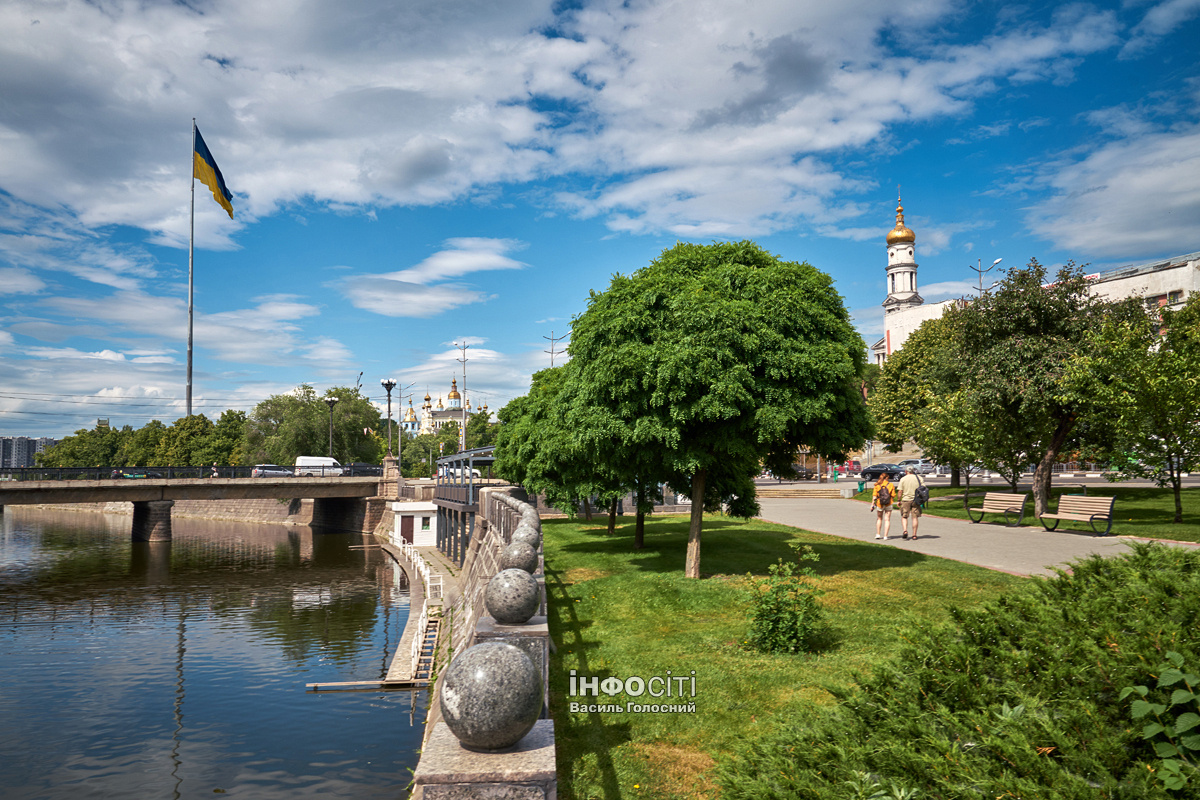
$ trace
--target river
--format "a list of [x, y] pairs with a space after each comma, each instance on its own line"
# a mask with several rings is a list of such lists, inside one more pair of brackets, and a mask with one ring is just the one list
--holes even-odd
[[409, 615], [405, 574], [364, 535], [316, 533], [305, 527], [174, 519], [172, 543], [132, 543], [129, 516], [7, 507], [0, 515], [0, 797], [87, 800], [94, 798], [403, 798], [418, 756], [427, 700], [424, 691], [306, 693], [305, 683], [380, 679], [386, 672]]

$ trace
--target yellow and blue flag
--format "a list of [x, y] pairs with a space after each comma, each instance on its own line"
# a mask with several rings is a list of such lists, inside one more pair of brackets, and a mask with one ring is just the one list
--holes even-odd
[[194, 128], [194, 152], [193, 179], [199, 178], [211, 191], [215, 200], [226, 210], [232, 220], [233, 216], [232, 195], [226, 186], [221, 172], [205, 143], [198, 129]]

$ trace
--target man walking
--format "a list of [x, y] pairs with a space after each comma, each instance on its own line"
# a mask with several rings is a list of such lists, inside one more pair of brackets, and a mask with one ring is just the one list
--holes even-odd
[[900, 497], [900, 509], [902, 521], [902, 538], [916, 540], [919, 521], [922, 511], [919, 503], [916, 498], [918, 488], [923, 485], [920, 478], [915, 474], [915, 468], [911, 465], [907, 467], [907, 474], [898, 482], [897, 491]]

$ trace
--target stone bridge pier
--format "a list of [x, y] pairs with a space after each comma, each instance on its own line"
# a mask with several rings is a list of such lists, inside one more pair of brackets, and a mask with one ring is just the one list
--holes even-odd
[[172, 537], [171, 518], [171, 509], [176, 502], [172, 500], [133, 501], [132, 540], [136, 542], [154, 542], [171, 541]]

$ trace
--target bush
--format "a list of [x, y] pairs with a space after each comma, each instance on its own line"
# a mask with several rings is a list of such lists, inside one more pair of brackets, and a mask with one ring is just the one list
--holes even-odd
[[834, 708], [813, 709], [790, 720], [760, 740], [747, 743], [719, 766], [724, 798], [840, 798], [851, 796], [958, 798], [1005, 797], [1073, 800], [1087, 798], [1155, 799], [1198, 795], [1173, 792], [1163, 785], [1155, 739], [1144, 739], [1142, 725], [1130, 723], [1131, 703], [1119, 695], [1124, 687], [1157, 684], [1160, 666], [1172, 651], [1187, 664], [1197, 664], [1200, 623], [1200, 552], [1139, 543], [1127, 558], [1088, 558], [1050, 580], [1033, 579], [1027, 588], [973, 611], [953, 611], [951, 625], [912, 631], [895, 661], [856, 688], [834, 691], [840, 702]]
[[[753, 607], [751, 631], [748, 644], [763, 653], [792, 653], [812, 650], [823, 623], [822, 611], [817, 598], [824, 593], [814, 585], [818, 577], [810, 566], [798, 566], [779, 559], [777, 564], [768, 567], [769, 577], [759, 580], [751, 579], [750, 599]], [[791, 547], [801, 562], [816, 562], [820, 558], [809, 545], [802, 546], [792, 543]]]

